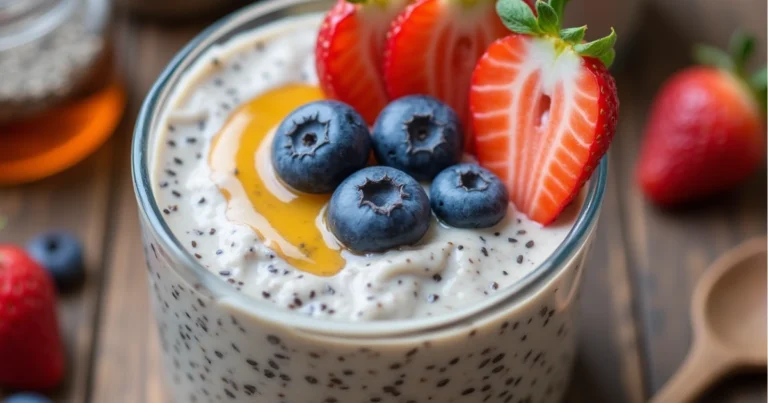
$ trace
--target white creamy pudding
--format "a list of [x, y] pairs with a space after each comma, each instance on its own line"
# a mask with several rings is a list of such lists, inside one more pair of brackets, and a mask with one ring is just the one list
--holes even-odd
[[[315, 45], [332, 24], [319, 25], [330, 3], [296, 0], [253, 4], [207, 34], [218, 45], [185, 53], [178, 63], [184, 70], [166, 77], [150, 95], [139, 122], [134, 152], [135, 171], [152, 303], [173, 399], [178, 403], [394, 403], [559, 402], [566, 390], [575, 354], [580, 280], [597, 219], [603, 182], [590, 182], [591, 192], [566, 189], [561, 180], [518, 179], [529, 184], [558, 186], [534, 194], [569, 193], [556, 196], [558, 220], [545, 227], [529, 219], [510, 203], [500, 222], [510, 185], [483, 188], [485, 200], [456, 191], [475, 186], [445, 168], [432, 182], [423, 182], [424, 195], [414, 179], [428, 169], [396, 171], [389, 151], [403, 144], [373, 129], [370, 166], [378, 159], [391, 165], [363, 168], [367, 148], [352, 155], [355, 172], [334, 189], [344, 203], [330, 194], [303, 194], [283, 185], [284, 159], [271, 159], [277, 145], [287, 141], [281, 122], [302, 106], [326, 99], [328, 74], [316, 74]], [[364, 184], [385, 180], [368, 176], [371, 171], [392, 173], [391, 189], [398, 189], [398, 208], [419, 217], [419, 236], [429, 219], [429, 227], [418, 242], [388, 243], [383, 253], [358, 253], [343, 228], [363, 237], [400, 218], [371, 218], [363, 199], [379, 207], [374, 197], [366, 199]], [[350, 73], [341, 84], [355, 86], [358, 76], [365, 96], [371, 88], [371, 62], [342, 45], [336, 53], [320, 39], [323, 62]], [[329, 14], [339, 25], [346, 12], [362, 12], [374, 23], [388, 23], [400, 11], [381, 17], [377, 8], [397, 1], [355, 4], [339, 0]], [[462, 221], [445, 219], [452, 208], [470, 218], [487, 199], [495, 203], [481, 229], [461, 229]], [[421, 2], [411, 3], [443, 7], [480, 7], [474, 15], [495, 17], [493, 2]], [[380, 87], [354, 106], [361, 115], [373, 114], [383, 106], [365, 103], [384, 93]], [[367, 140], [364, 124], [339, 113], [335, 122], [355, 123], [355, 141]], [[511, 150], [487, 141], [474, 152], [504, 156]], [[395, 115], [392, 128], [417, 117], [415, 109]], [[458, 120], [435, 113], [430, 124], [458, 126]], [[452, 21], [463, 29], [478, 22], [453, 13]], [[341, 33], [334, 41], [362, 43], [362, 37]], [[451, 166], [463, 157], [456, 145], [448, 162]], [[458, 70], [441, 74], [467, 73], [461, 57]], [[487, 173], [501, 183], [504, 172]], [[489, 119], [506, 114], [492, 111], [483, 115]], [[560, 208], [576, 193], [574, 201], [560, 213]], [[358, 58], [369, 70], [352, 66]], [[403, 97], [386, 105], [382, 116]], [[335, 147], [346, 143], [327, 137]], [[183, 250], [168, 239], [175, 236]], [[402, 192], [407, 182], [408, 202]], [[537, 131], [514, 135], [535, 136]], [[397, 176], [411, 179], [395, 183]], [[525, 200], [521, 210], [531, 211]]]
[[[162, 132], [156, 138], [152, 184], [165, 221], [190, 254], [235, 289], [250, 296], [305, 315], [345, 321], [364, 321], [435, 316], [463, 309], [516, 283], [547, 259], [567, 235], [583, 202], [579, 197], [553, 224], [544, 227], [516, 211], [511, 203], [504, 221], [487, 229], [461, 229], [448, 227], [433, 218], [427, 234], [415, 245], [381, 253], [358, 255], [344, 249], [325, 228], [323, 200], [313, 196], [312, 204], [320, 207], [309, 226], [290, 217], [305, 210], [292, 208], [291, 203], [301, 203], [303, 196], [279, 183], [271, 166], [268, 151], [271, 130], [292, 108], [305, 102], [291, 98], [293, 93], [320, 97], [314, 65], [314, 48], [321, 15], [288, 18], [278, 24], [241, 35], [207, 52], [205, 56], [186, 73], [170, 100], [158, 126]], [[301, 237], [300, 231], [317, 232], [307, 238], [319, 244], [323, 253], [306, 250], [309, 243], [291, 242], [289, 238]], [[313, 258], [331, 260], [337, 267], [324, 271], [312, 269]], [[288, 99], [284, 109], [269, 103], [280, 98], [281, 90]], [[263, 130], [261, 139], [255, 137], [254, 130]], [[270, 199], [257, 199], [263, 191]], [[257, 100], [269, 93], [271, 98]]]

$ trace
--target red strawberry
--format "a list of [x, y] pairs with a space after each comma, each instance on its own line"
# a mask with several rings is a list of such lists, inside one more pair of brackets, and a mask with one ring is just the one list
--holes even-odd
[[8, 245], [0, 245], [0, 386], [9, 388], [35, 390], [52, 388], [61, 382], [64, 374], [64, 356], [57, 322], [54, 285], [49, 275], [20, 248]]
[[406, 0], [338, 0], [334, 7], [326, 15], [318, 35], [315, 54], [317, 75], [322, 89], [328, 97], [350, 104], [372, 125], [381, 109], [389, 102], [384, 86], [382, 71], [384, 47], [387, 31], [393, 19], [405, 6]]
[[384, 71], [388, 94], [393, 99], [412, 94], [426, 94], [438, 98], [453, 108], [466, 126], [468, 112], [467, 97], [472, 72], [477, 61], [490, 43], [508, 33], [494, 10], [495, 0], [460, 1], [456, 0], [417, 0], [395, 19], [389, 31], [385, 52]]
[[742, 69], [753, 46], [737, 39], [734, 43], [733, 58], [721, 51], [704, 47], [699, 53], [722, 68], [696, 66], [677, 73], [666, 82], [655, 99], [646, 129], [645, 138], [636, 173], [638, 183], [648, 199], [660, 205], [672, 205], [682, 203], [730, 189], [744, 180], [760, 166], [765, 153], [764, 128], [759, 101], [765, 101], [765, 69], [754, 76], [752, 93]]
[[495, 173], [506, 183], [511, 199], [518, 209], [534, 220], [545, 225], [551, 223], [575, 196], [605, 153], [614, 135], [619, 106], [614, 79], [607, 70], [614, 57], [615, 33], [591, 43], [582, 43], [585, 27], [560, 30], [564, 0], [537, 3], [538, 19], [521, 0], [499, 0], [498, 13], [509, 28], [519, 32], [494, 42], [480, 59], [473, 73], [470, 94], [471, 117], [477, 158], [482, 165]]

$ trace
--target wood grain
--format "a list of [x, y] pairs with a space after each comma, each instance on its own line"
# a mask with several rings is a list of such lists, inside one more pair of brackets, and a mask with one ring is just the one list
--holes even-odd
[[[581, 296], [581, 324], [577, 363], [572, 382], [571, 398], [575, 401], [592, 402], [616, 402], [637, 403], [644, 402], [643, 375], [633, 309], [633, 291], [630, 281], [630, 273], [625, 257], [616, 173], [610, 172], [609, 179], [593, 250], [586, 268]], [[613, 171], [614, 164], [612, 160], [608, 171]]]
[[105, 236], [105, 225], [109, 212], [110, 191], [113, 169], [114, 139], [109, 141], [98, 151], [81, 164], [62, 173], [33, 184], [8, 188], [0, 188], [0, 216], [7, 217], [7, 225], [0, 233], [0, 243], [10, 243], [23, 244], [36, 234], [54, 228], [71, 231], [83, 242], [86, 268], [86, 281], [82, 288], [59, 297], [59, 320], [67, 352], [67, 376], [62, 387], [52, 393], [57, 402], [83, 402], [87, 393], [91, 350], [96, 330], [94, 324], [97, 302], [103, 270], [103, 248], [108, 240]]
[[621, 129], [614, 144], [614, 151], [617, 155], [614, 172], [620, 179], [620, 204], [627, 234], [626, 244], [637, 301], [635, 308], [639, 315], [648, 392], [658, 390], [677, 368], [686, 354], [691, 340], [689, 317], [690, 296], [698, 278], [717, 256], [744, 239], [766, 232], [766, 205], [764, 172], [737, 191], [676, 211], [662, 211], [644, 202], [632, 179], [643, 128], [645, 114], [655, 91], [668, 76], [688, 63], [687, 52], [691, 44], [676, 34], [660, 15], [650, 12], [646, 24], [654, 23], [654, 30], [645, 32], [645, 38], [637, 43], [626, 65], [628, 79], [618, 83], [622, 91]]

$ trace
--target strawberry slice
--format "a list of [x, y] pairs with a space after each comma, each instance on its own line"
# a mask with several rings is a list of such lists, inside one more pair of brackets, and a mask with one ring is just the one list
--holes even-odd
[[315, 54], [317, 75], [322, 89], [328, 97], [344, 102], [352, 106], [372, 125], [378, 114], [389, 101], [385, 90], [382, 71], [384, 47], [388, 29], [393, 19], [405, 8], [406, 0], [369, 0], [355, 1], [339, 0], [325, 16], [318, 35]]
[[471, 118], [477, 158], [481, 165], [497, 174], [505, 183], [516, 208], [543, 225], [550, 224], [577, 194], [607, 150], [615, 131], [619, 106], [615, 82], [607, 69], [614, 57], [615, 33], [591, 43], [582, 43], [585, 27], [561, 30], [560, 23], [564, 1], [536, 2], [538, 19], [521, 0], [499, 0], [498, 11], [507, 26], [519, 32], [494, 42], [480, 59], [473, 73], [470, 94]]
[[426, 94], [436, 97], [452, 107], [459, 115], [466, 128], [468, 111], [467, 98], [472, 72], [477, 61], [491, 42], [509, 33], [495, 12], [493, 0], [462, 1], [458, 0], [417, 0], [395, 19], [389, 31], [384, 58], [384, 74], [388, 94], [393, 99], [412, 94]]

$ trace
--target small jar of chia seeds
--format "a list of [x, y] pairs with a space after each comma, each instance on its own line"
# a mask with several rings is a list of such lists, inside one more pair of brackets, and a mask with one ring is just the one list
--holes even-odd
[[0, 0], [0, 141], [4, 146], [0, 148], [0, 185], [25, 182], [48, 176], [74, 164], [98, 148], [113, 130], [122, 115], [124, 96], [122, 89], [115, 81], [108, 28], [111, 0]]

